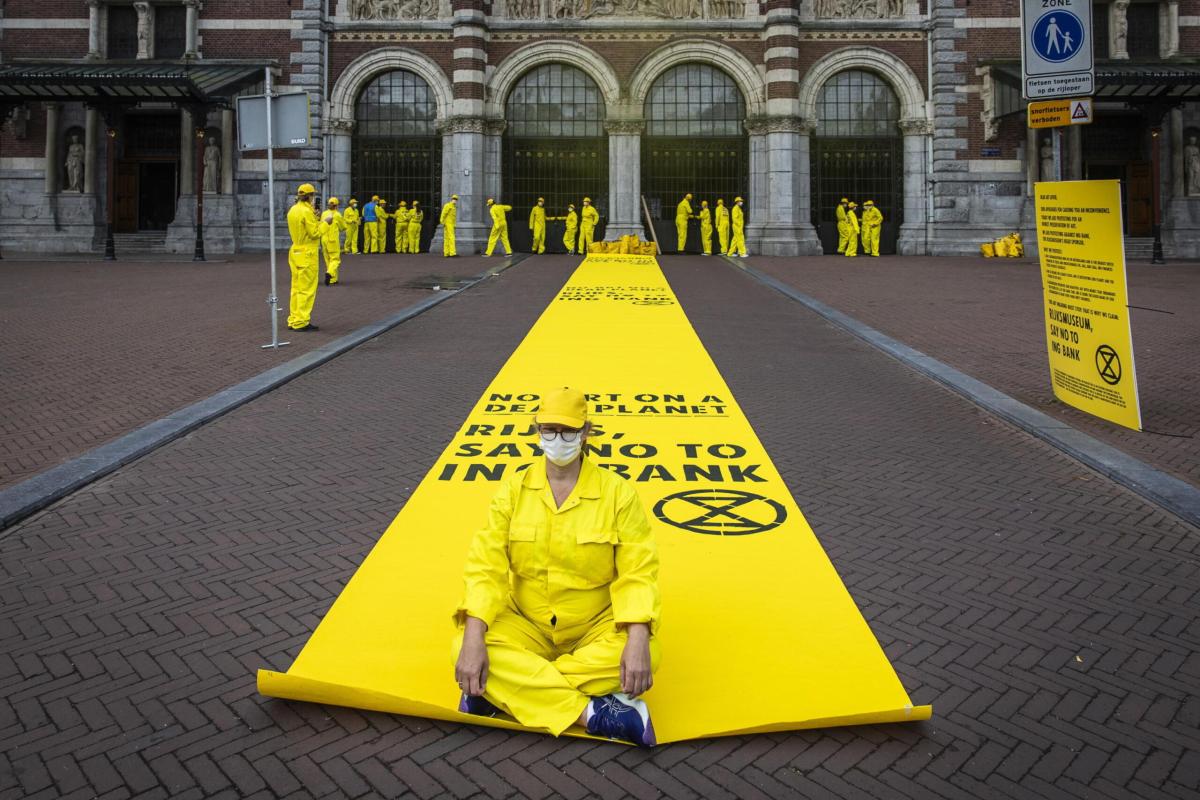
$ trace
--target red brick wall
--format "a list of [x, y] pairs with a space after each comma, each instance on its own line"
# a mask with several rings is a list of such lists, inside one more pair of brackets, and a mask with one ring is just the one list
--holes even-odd
[[1, 47], [5, 60], [60, 58], [67, 59], [83, 58], [88, 52], [88, 31], [84, 29], [70, 30], [48, 29], [6, 30]]
[[[4, 5], [4, 17], [9, 18], [89, 18], [89, 13], [87, 3], [80, 0], [9, 0]], [[8, 35], [12, 35], [12, 31], [8, 31]]]
[[39, 103], [30, 105], [30, 117], [26, 125], [27, 137], [23, 140], [19, 140], [12, 134], [10, 125], [4, 125], [0, 134], [0, 157], [37, 157], [45, 155], [46, 124], [44, 107]]
[[201, 19], [289, 19], [293, 10], [298, 10], [302, 7], [300, 1], [292, 2], [285, 0], [259, 0], [255, 3], [244, 0], [205, 0], [201, 14]]
[[830, 53], [848, 47], [870, 46], [886, 51], [905, 61], [920, 83], [927, 95], [927, 71], [926, 62], [927, 46], [924, 41], [876, 42], [848, 42], [844, 41], [826, 42], [802, 41], [799, 45], [799, 70], [802, 78], [816, 61]]
[[1018, 2], [1014, 0], [971, 0], [967, 2], [963, 0], [957, 0], [956, 8], [966, 8], [968, 17], [977, 18], [1008, 17], [1018, 17], [1020, 13]]

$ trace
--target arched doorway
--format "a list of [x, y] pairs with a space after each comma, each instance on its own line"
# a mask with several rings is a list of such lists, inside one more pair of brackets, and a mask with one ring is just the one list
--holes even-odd
[[[744, 130], [745, 105], [742, 93], [728, 74], [708, 64], [686, 63], [667, 70], [654, 81], [645, 99], [646, 138], [641, 147], [642, 188], [661, 243], [667, 252], [674, 250], [676, 242], [674, 220], [676, 206], [686, 193], [693, 193], [693, 208], [698, 213], [701, 200], [707, 200], [713, 209], [720, 197], [731, 207], [733, 199], [747, 192], [748, 156], [747, 137]], [[685, 251], [700, 252], [698, 226], [692, 225]]]
[[[355, 104], [355, 126], [352, 147], [352, 190], [362, 207], [373, 194], [388, 200], [388, 210], [395, 210], [401, 200], [410, 203], [416, 199], [425, 210], [421, 241], [422, 250], [427, 250], [436, 228], [441, 196], [441, 138], [434, 129], [437, 110], [435, 97], [423, 78], [405, 69], [381, 73], [363, 89]], [[389, 222], [387, 240], [388, 252], [394, 249], [394, 226]]]
[[825, 83], [817, 100], [817, 128], [813, 146], [811, 195], [813, 204], [813, 221], [826, 254], [837, 252], [836, 208], [840, 199], [846, 197], [858, 203], [860, 219], [863, 201], [873, 200], [885, 216], [880, 238], [880, 253], [895, 253], [898, 230], [903, 220], [903, 140], [899, 130], [900, 104], [893, 89], [874, 73], [862, 70], [849, 70], [836, 74]]
[[[510, 241], [516, 250], [529, 250], [532, 242], [527, 218], [538, 197], [544, 197], [548, 216], [565, 216], [568, 203], [574, 203], [580, 212], [583, 197], [590, 197], [602, 217], [594, 238], [601, 241], [608, 216], [608, 148], [604, 130], [605, 104], [597, 84], [583, 71], [568, 64], [550, 63], [535, 67], [520, 78], [506, 99], [502, 195], [502, 202], [514, 206], [509, 221]], [[547, 225], [547, 252], [565, 252], [562, 241], [565, 222], [554, 222]]]

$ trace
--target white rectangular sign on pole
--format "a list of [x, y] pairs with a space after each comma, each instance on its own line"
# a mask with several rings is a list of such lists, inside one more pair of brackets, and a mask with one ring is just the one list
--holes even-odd
[[1092, 17], [1092, 0], [1021, 0], [1022, 36], [1022, 83], [1024, 96], [1030, 100], [1091, 95], [1094, 91], [1094, 51]]
[[306, 91], [274, 95], [271, 100], [272, 126], [267, 128], [267, 99], [265, 95], [244, 96], [236, 98], [238, 122], [239, 149], [243, 151], [266, 149], [269, 142], [276, 148], [307, 147], [311, 142], [309, 107], [309, 96]]

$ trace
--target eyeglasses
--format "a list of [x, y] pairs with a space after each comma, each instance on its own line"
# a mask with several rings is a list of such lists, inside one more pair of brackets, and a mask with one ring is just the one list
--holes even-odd
[[554, 440], [556, 436], [561, 437], [563, 441], [570, 443], [575, 441], [583, 431], [581, 430], [564, 430], [558, 431], [539, 428], [539, 434], [544, 438], [548, 440]]

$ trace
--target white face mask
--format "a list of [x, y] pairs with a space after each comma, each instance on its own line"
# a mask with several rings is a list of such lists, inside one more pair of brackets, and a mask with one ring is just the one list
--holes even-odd
[[571, 463], [579, 456], [584, 438], [580, 436], [572, 442], [566, 442], [560, 436], [556, 436], [552, 439], [540, 436], [540, 446], [550, 462], [558, 466], [565, 466]]

